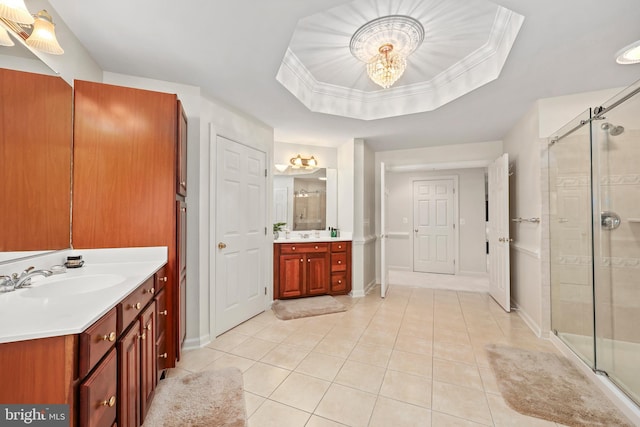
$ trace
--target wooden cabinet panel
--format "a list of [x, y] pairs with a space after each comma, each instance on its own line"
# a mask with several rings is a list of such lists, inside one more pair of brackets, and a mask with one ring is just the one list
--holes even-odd
[[342, 242], [332, 242], [331, 245], [331, 251], [332, 253], [341, 252], [346, 252], [347, 250], [348, 245], [350, 245], [350, 242], [340, 241]]
[[346, 293], [347, 287], [346, 273], [331, 273], [331, 293], [334, 294]]
[[80, 397], [79, 414], [80, 426], [87, 427], [108, 427], [112, 426], [116, 419], [117, 411], [117, 363], [116, 350], [112, 349], [111, 351], [99, 365], [96, 369], [80, 386]]
[[181, 101], [177, 102], [178, 115], [177, 119], [178, 131], [177, 136], [178, 142], [177, 146], [178, 150], [177, 161], [177, 170], [176, 179], [177, 177], [176, 190], [177, 194], [184, 196], [187, 196], [187, 119]]
[[280, 252], [284, 254], [301, 253], [309, 253], [320, 252], [325, 253], [329, 251], [329, 244], [322, 242], [316, 243], [290, 243], [292, 244], [283, 243], [279, 244], [280, 246]]
[[97, 363], [115, 344], [117, 338], [116, 325], [116, 309], [115, 307], [86, 330], [79, 335], [80, 352], [79, 363], [79, 377], [84, 378]]
[[157, 377], [156, 362], [157, 358], [156, 351], [156, 305], [153, 301], [140, 316], [141, 326], [140, 337], [141, 335], [140, 384], [141, 393], [140, 410], [140, 423], [142, 424], [154, 395], [157, 382]]
[[155, 281], [153, 277], [151, 277], [130, 294], [121, 302], [117, 305], [118, 317], [118, 335], [122, 333], [135, 318], [139, 316], [141, 312], [152, 298], [154, 297], [155, 291]]
[[304, 292], [304, 272], [306, 268], [304, 254], [290, 254], [288, 255], [281, 255], [279, 259], [279, 283], [280, 285], [278, 297], [281, 298], [300, 297]]
[[329, 289], [329, 271], [328, 258], [326, 253], [310, 253], [306, 255], [306, 262], [307, 266], [306, 273], [306, 294], [311, 295], [320, 295], [328, 293]]
[[179, 302], [178, 306], [180, 315], [178, 339], [179, 337], [178, 348], [181, 348], [183, 342], [186, 336], [186, 258], [186, 238], [187, 216], [187, 211], [186, 204], [179, 200], [176, 205], [178, 221], [177, 233], [178, 255], [177, 263], [178, 267], [178, 283], [179, 291], [178, 296]]
[[156, 293], [157, 292], [163, 289], [168, 281], [167, 272], [166, 267], [162, 267], [154, 276], [155, 280]]
[[140, 342], [140, 321], [136, 320], [126, 334], [120, 338], [117, 345], [118, 351], [118, 360], [120, 365], [118, 371], [118, 414], [117, 421], [119, 426], [124, 427], [138, 427], [140, 419]]
[[333, 272], [342, 271], [346, 271], [347, 267], [347, 258], [346, 253], [342, 252], [343, 253], [332, 253], [331, 256], [331, 271]]

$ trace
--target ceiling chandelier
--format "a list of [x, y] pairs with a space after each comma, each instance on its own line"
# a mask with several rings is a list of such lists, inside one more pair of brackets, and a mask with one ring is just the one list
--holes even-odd
[[401, 15], [392, 15], [378, 18], [366, 23], [355, 32], [350, 41], [350, 48], [352, 55], [366, 64], [367, 73], [371, 80], [385, 89], [391, 87], [404, 73], [407, 63], [407, 57], [417, 49], [424, 39], [424, 28], [420, 22], [412, 17]]

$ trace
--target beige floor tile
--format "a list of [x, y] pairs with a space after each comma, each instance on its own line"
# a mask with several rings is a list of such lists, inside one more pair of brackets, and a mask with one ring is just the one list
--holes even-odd
[[495, 427], [509, 427], [513, 426], [524, 427], [554, 427], [556, 423], [537, 418], [527, 416], [519, 413], [508, 407], [501, 395], [496, 395], [488, 394], [487, 397]]
[[433, 365], [433, 379], [436, 381], [463, 386], [473, 388], [480, 390], [484, 390], [482, 380], [479, 372], [477, 366], [462, 363], [439, 359], [434, 358]]
[[309, 333], [304, 330], [298, 330], [285, 339], [282, 343], [292, 345], [309, 350], [312, 350], [324, 337], [324, 335], [312, 333]]
[[275, 391], [271, 394], [270, 399], [293, 407], [313, 414], [313, 412], [329, 387], [331, 383], [323, 380], [294, 372], [289, 375]]
[[297, 372], [315, 377], [321, 379], [329, 381], [333, 381], [333, 380], [346, 360], [332, 356], [314, 352], [311, 352], [298, 366], [295, 370]]
[[431, 427], [431, 414], [429, 410], [402, 402], [383, 397], [379, 397], [376, 404], [368, 427], [387, 427], [391, 426], [414, 427]]
[[371, 365], [347, 360], [342, 367], [335, 378], [333, 382], [375, 394], [379, 392], [385, 373], [385, 369]]
[[351, 340], [347, 340], [325, 337], [316, 345], [313, 351], [338, 357], [343, 358], [347, 358], [351, 352], [355, 345], [355, 341]]
[[214, 339], [207, 347], [221, 351], [227, 352], [248, 339], [250, 336], [235, 332], [235, 330], [232, 330]]
[[241, 357], [229, 354], [224, 354], [223, 356], [217, 359], [213, 362], [206, 366], [201, 370], [206, 371], [222, 369], [229, 367], [235, 367], [239, 369], [244, 372], [252, 366], [255, 362], [255, 361]]
[[360, 338], [359, 343], [368, 345], [386, 347], [391, 348], [394, 346], [397, 333], [389, 332], [381, 332], [374, 330], [366, 330]]
[[325, 418], [345, 424], [352, 427], [363, 427], [367, 426], [376, 402], [376, 395], [357, 390], [337, 384], [332, 384], [316, 409], [315, 414]]
[[244, 393], [246, 407], [247, 417], [251, 417], [256, 410], [265, 402], [266, 398], [257, 395], [246, 391]]
[[188, 371], [195, 372], [202, 370], [206, 366], [223, 356], [225, 353], [206, 347], [197, 350], [187, 351], [182, 353], [180, 362], [177, 365], [177, 367]]
[[348, 358], [349, 360], [386, 368], [392, 352], [392, 348], [384, 347], [372, 346], [364, 344], [357, 344], [351, 353]]
[[305, 427], [341, 427], [345, 425], [334, 421], [329, 420], [325, 418], [320, 417], [316, 415], [312, 415]]
[[285, 369], [292, 370], [296, 368], [304, 358], [308, 355], [309, 351], [301, 348], [288, 345], [282, 344], [279, 345], [264, 356], [260, 361], [269, 364], [280, 367]]
[[259, 331], [253, 335], [254, 337], [262, 340], [274, 342], [281, 343], [288, 337], [292, 334], [297, 331], [297, 328], [292, 326], [288, 326], [282, 323], [276, 323], [278, 324], [273, 324]]
[[426, 377], [432, 377], [432, 360], [431, 356], [422, 355], [394, 350], [389, 361], [388, 369], [394, 370]]
[[257, 362], [243, 374], [244, 384], [244, 390], [265, 397], [269, 397], [273, 392], [284, 380], [292, 371]]
[[466, 328], [465, 326], [465, 330], [461, 331], [451, 329], [447, 329], [440, 327], [434, 327], [434, 342], [455, 344], [464, 345], [472, 345]]
[[242, 334], [251, 336], [268, 326], [266, 324], [256, 320], [251, 319], [233, 328], [233, 331]]
[[492, 420], [491, 414], [484, 391], [433, 381], [433, 387], [432, 410], [445, 413], [461, 418], [480, 423], [491, 424]]
[[433, 411], [432, 414], [432, 427], [474, 427], [493, 426], [493, 424], [482, 424], [467, 420], [452, 416], [447, 414], [437, 412]]
[[248, 423], [249, 427], [304, 427], [310, 417], [310, 414], [274, 401], [266, 400], [249, 419]]
[[491, 368], [483, 367], [479, 367], [479, 370], [481, 377], [484, 389], [486, 393], [500, 394], [499, 387], [494, 373]]
[[231, 350], [229, 353], [242, 357], [254, 360], [259, 360], [279, 344], [251, 337]]
[[475, 365], [476, 361], [473, 347], [469, 345], [464, 345], [438, 342], [434, 342], [433, 349], [433, 357], [446, 360], [450, 360], [470, 364]]
[[394, 350], [396, 350], [426, 355], [431, 356], [433, 349], [432, 341], [412, 336], [403, 335], [399, 335], [394, 346]]
[[380, 396], [385, 396], [390, 398], [426, 408], [431, 408], [431, 397], [432, 379], [391, 370], [387, 370], [383, 382], [380, 392]]

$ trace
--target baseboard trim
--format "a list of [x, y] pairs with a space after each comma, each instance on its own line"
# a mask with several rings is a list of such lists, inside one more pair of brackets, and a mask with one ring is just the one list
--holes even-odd
[[209, 334], [207, 334], [200, 337], [196, 338], [185, 339], [182, 347], [182, 351], [187, 351], [199, 349], [207, 345], [211, 342], [211, 338]]
[[366, 285], [365, 285], [363, 290], [353, 290], [348, 294], [352, 297], [357, 298], [363, 297], [370, 292], [370, 291], [376, 284], [375, 278], [374, 280], [373, 280]]
[[526, 311], [522, 310], [516, 302], [511, 301], [512, 310], [516, 312], [532, 331], [539, 338], [543, 337], [542, 331], [540, 327], [529, 315]]
[[584, 373], [613, 403], [634, 425], [640, 426], [640, 408], [627, 396], [614, 385], [609, 379], [602, 375], [598, 375], [593, 372], [591, 368], [584, 363], [563, 341], [554, 334], [549, 334], [549, 339], [552, 343], [566, 358], [572, 362], [574, 366]]

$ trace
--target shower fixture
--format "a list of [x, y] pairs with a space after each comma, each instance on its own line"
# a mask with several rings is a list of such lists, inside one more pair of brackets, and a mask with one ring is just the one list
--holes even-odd
[[617, 136], [623, 133], [625, 129], [624, 128], [624, 127], [619, 125], [617, 126], [612, 124], [608, 122], [606, 122], [601, 125], [602, 130], [608, 131], [611, 136]]

